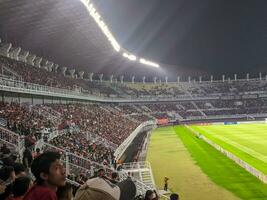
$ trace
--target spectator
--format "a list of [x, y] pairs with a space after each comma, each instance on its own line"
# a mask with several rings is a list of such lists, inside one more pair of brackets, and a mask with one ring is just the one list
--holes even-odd
[[66, 185], [65, 184], [66, 178], [66, 174], [65, 169], [63, 165], [59, 159], [60, 159], [60, 154], [56, 152], [45, 152], [35, 159], [34, 160], [31, 167], [31, 170], [36, 179], [36, 183], [29, 191], [25, 196], [23, 200], [57, 200], [56, 192], [58, 187]]
[[107, 180], [102, 178], [96, 177], [98, 178], [94, 178], [90, 179], [83, 185], [79, 188], [75, 196], [74, 200], [133, 200], [136, 194], [136, 188], [134, 182], [129, 179], [126, 180], [121, 182], [116, 185], [113, 184]]
[[72, 200], [72, 188], [71, 184], [67, 183], [64, 185], [66, 186], [62, 186], [58, 188], [57, 193], [58, 200]]
[[157, 196], [154, 191], [151, 190], [147, 190], [145, 196], [144, 200], [157, 200]]
[[179, 195], [175, 193], [174, 193], [170, 195], [170, 200], [179, 200]]
[[110, 182], [114, 184], [117, 184], [118, 182], [119, 177], [117, 172], [112, 172]]
[[27, 171], [28, 171], [31, 166], [33, 160], [32, 153], [29, 147], [28, 147], [24, 150], [23, 155], [23, 164]]
[[7, 167], [2, 167], [4, 168], [0, 169], [0, 179], [5, 182], [6, 186], [7, 185], [11, 183], [15, 180], [16, 176], [15, 173], [14, 168], [10, 166], [5, 166]]
[[104, 178], [105, 176], [105, 170], [103, 169], [99, 169], [97, 172], [97, 177]]
[[13, 155], [10, 153], [8, 154], [4, 154], [2, 158], [3, 165], [8, 166], [13, 166], [15, 162], [15, 161], [17, 158], [17, 156]]
[[6, 187], [2, 187], [3, 190], [3, 188], [5, 189], [3, 193], [1, 194], [0, 195], [0, 199], [2, 200], [3, 198], [3, 200], [9, 197], [12, 193], [12, 189], [13, 183], [16, 177], [15, 176], [14, 168], [10, 166], [5, 166], [7, 167], [3, 167], [0, 171], [0, 178], [2, 182], [2, 184]]
[[30, 178], [25, 176], [21, 176], [23, 177], [16, 178], [13, 184], [13, 189], [12, 187], [13, 194], [14, 195], [7, 200], [22, 200], [24, 196], [29, 189], [31, 187], [32, 183]]
[[13, 165], [16, 177], [16, 178], [24, 176], [26, 176], [26, 170], [23, 164], [19, 163], [16, 163]]
[[164, 177], [164, 190], [167, 191], [168, 191], [168, 184], [169, 178], [168, 177]]
[[36, 148], [36, 152], [35, 152], [33, 157], [35, 158], [39, 156], [41, 154], [40, 149], [41, 148]]

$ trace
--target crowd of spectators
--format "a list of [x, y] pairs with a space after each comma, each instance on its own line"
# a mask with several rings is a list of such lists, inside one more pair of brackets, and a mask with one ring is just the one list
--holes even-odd
[[73, 90], [87, 94], [91, 94], [109, 96], [119, 94], [109, 85], [104, 83], [94, 82], [87, 81], [87, 80], [74, 77], [70, 77], [68, 74], [64, 76], [60, 71], [61, 70], [55, 71], [49, 71], [43, 67], [39, 68], [30, 65], [23, 62], [16, 61], [6, 57], [0, 56], [0, 65], [8, 68], [15, 72], [20, 76], [19, 80], [26, 82], [33, 83], [41, 85], [65, 89]]
[[137, 108], [133, 105], [123, 104], [121, 105], [115, 106], [118, 110], [119, 111], [120, 111], [124, 114], [131, 114], [138, 113], [138, 112]]
[[51, 128], [55, 126], [54, 122], [49, 120], [45, 117], [31, 110], [31, 106], [16, 104], [18, 103], [10, 103], [0, 102], [0, 118], [5, 119], [7, 124], [6, 125], [8, 129], [12, 130], [12, 131], [21, 135], [25, 135], [34, 134], [46, 127], [47, 128]]
[[142, 122], [153, 120], [155, 119], [150, 115], [146, 114], [137, 114], [135, 115], [130, 115], [131, 118], [136, 120]]
[[114, 157], [114, 150], [110, 149], [102, 144], [97, 144], [93, 141], [87, 139], [85, 135], [78, 133], [67, 133], [59, 136], [50, 141], [51, 144], [59, 148], [64, 149], [67, 151], [79, 156], [89, 159], [96, 162], [101, 163], [104, 165], [111, 165], [113, 161]]
[[131, 121], [123, 116], [123, 115], [117, 112], [113, 112], [106, 109], [100, 105], [94, 104], [87, 105], [79, 104], [70, 104], [66, 105], [60, 104], [51, 104], [50, 107], [62, 114], [63, 120], [65, 122], [67, 122], [79, 127], [80, 131], [85, 134], [88, 132], [93, 133], [104, 138], [109, 141], [117, 145], [121, 144], [139, 124], [139, 123]]
[[[55, 151], [49, 151], [38, 154], [30, 154], [32, 161], [26, 166], [11, 149], [4, 145], [2, 145], [0, 151], [0, 200], [34, 200], [38, 199], [43, 200], [83, 200], [106, 199], [114, 198], [112, 199], [123, 200], [134, 200], [137, 193], [135, 184], [130, 177], [124, 180], [120, 180], [117, 172], [107, 173], [104, 169], [100, 169], [92, 176], [80, 176], [76, 179], [80, 181], [80, 185], [68, 181], [69, 174], [66, 170], [64, 163], [62, 162], [60, 153]], [[5, 161], [8, 156], [9, 162]], [[26, 156], [23, 161], [28, 159]]]
[[156, 103], [134, 104], [123, 105], [116, 106], [125, 113], [125, 115], [137, 120], [142, 121], [150, 119], [173, 119], [177, 119], [177, 116], [180, 116], [184, 119], [198, 117], [214, 116], [223, 115], [234, 115], [241, 114], [245, 115], [258, 114], [266, 113], [267, 107], [267, 103], [266, 99], [262, 98], [254, 98], [250, 99], [239, 99], [223, 100], [225, 99], [208, 100], [173, 102], [160, 102]]
[[0, 119], [2, 124], [1, 125], [19, 135], [24, 137], [25, 143], [28, 144], [33, 144], [38, 140], [40, 139], [44, 130], [51, 132], [57, 128], [57, 124], [46, 116], [39, 113], [34, 110], [32, 106], [28, 105], [22, 105], [15, 103], [10, 103], [0, 102]]
[[[64, 89], [74, 90], [81, 93], [98, 95], [110, 97], [125, 97], [148, 98], [152, 97], [161, 98], [167, 98], [180, 97], [185, 95], [194, 96], [219, 95], [226, 94], [238, 94], [257, 91], [260, 92], [266, 91], [267, 87], [267, 82], [265, 79], [249, 81], [244, 80], [240, 81], [230, 80], [232, 81], [225, 80], [224, 82], [220, 81], [208, 82], [198, 82], [194, 81], [190, 82], [170, 83], [161, 82], [153, 83], [121, 83], [116, 81], [112, 83], [108, 81], [100, 82], [98, 77], [94, 76], [97, 81], [89, 81], [87, 76], [84, 78], [79, 78], [79, 76], [76, 72], [72, 78], [68, 70], [66, 72], [64, 76], [61, 68], [49, 70], [43, 66], [39, 68], [31, 65], [2, 56], [0, 56], [0, 67], [5, 67], [16, 73], [16, 78], [23, 81], [48, 86]], [[10, 70], [7, 75], [10, 76]]]
[[131, 96], [138, 97], [160, 96], [170, 96], [168, 97], [182, 95], [186, 94], [184, 90], [180, 87], [174, 84], [170, 85], [171, 84], [151, 84], [153, 83], [141, 84], [140, 83], [134, 84], [129, 83], [127, 84], [120, 84], [118, 85], [118, 89], [124, 93]]
[[[0, 119], [4, 120], [7, 122], [5, 127], [19, 134], [25, 136], [25, 143], [33, 145], [42, 135], [45, 139], [44, 129], [49, 132], [53, 131], [57, 132], [64, 130], [63, 134], [60, 134], [47, 142], [58, 148], [84, 158], [101, 164], [110, 166], [116, 162], [114, 156], [114, 145], [118, 145], [122, 143], [140, 123], [140, 121], [132, 121], [119, 112], [112, 113], [110, 110], [103, 108], [99, 105], [93, 105], [71, 104], [67, 105], [59, 104], [51, 104], [30, 106], [28, 105], [22, 105], [15, 103], [3, 103], [2, 101], [0, 109]], [[48, 115], [44, 111], [48, 111], [53, 114], [58, 118], [57, 122], [48, 120]], [[105, 138], [105, 143], [101, 143], [96, 137]]]
[[160, 103], [156, 104], [146, 104], [145, 106], [149, 108], [150, 110], [154, 112], [171, 111], [178, 111], [179, 109], [175, 103]]
[[[88, 174], [79, 172], [75, 174], [70, 173], [66, 170], [65, 165], [62, 159], [62, 155], [57, 151], [31, 152], [32, 146], [27, 146], [23, 157], [21, 161], [15, 151], [1, 143], [0, 156], [0, 199], [7, 200], [34, 200], [38, 199], [45, 200], [93, 200], [98, 199], [135, 200], [159, 200], [160, 198], [156, 190], [148, 190], [142, 195], [137, 195], [137, 187], [131, 177], [121, 179], [117, 171], [107, 171], [103, 168], [94, 171], [94, 174]], [[170, 194], [170, 200], [179, 200], [179, 194]], [[70, 180], [75, 175], [74, 182]]]
[[117, 145], [121, 144], [139, 124], [139, 122], [134, 122], [123, 116], [123, 113], [110, 111], [99, 105], [93, 104], [89, 105], [75, 104], [48, 104], [44, 107], [49, 110], [45, 111], [53, 114], [53, 112], [57, 113], [57, 123], [50, 118], [39, 110], [37, 108], [43, 109], [43, 105], [37, 105], [33, 106], [29, 105], [23, 105], [16, 103], [8, 103], [0, 102], [0, 119], [4, 119], [6, 122], [6, 127], [11, 130], [21, 135], [26, 135], [38, 133], [44, 129], [54, 130], [57, 129], [65, 129], [71, 127], [71, 126], [79, 128], [81, 134], [92, 133], [100, 136]]
[[[121, 104], [116, 105], [94, 104], [51, 104], [30, 106], [32, 105], [22, 105], [15, 103], [0, 103], [0, 119], [5, 119], [7, 128], [21, 135], [32, 135], [36, 137], [44, 128], [52, 131], [77, 127], [80, 133], [83, 137], [88, 133], [94, 134], [110, 142], [111, 144], [120, 145], [140, 123], [152, 119], [171, 118], [175, 113], [184, 119], [191, 118], [195, 116], [201, 117], [217, 115], [256, 114], [266, 113], [267, 107], [267, 101], [263, 98], [254, 98], [252, 99], [236, 99], [226, 100], [220, 99], [204, 101], [203, 100], [197, 101], [169, 102], [137, 104]], [[43, 113], [51, 113], [50, 115], [55, 115], [55, 118]]]

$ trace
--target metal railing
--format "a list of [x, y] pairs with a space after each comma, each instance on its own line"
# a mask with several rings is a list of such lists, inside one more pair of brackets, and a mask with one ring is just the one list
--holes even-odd
[[7, 126], [7, 120], [3, 119], [5, 118], [0, 118], [0, 126], [4, 126], [3, 127]]
[[90, 132], [86, 132], [84, 133], [83, 133], [87, 140], [91, 140], [95, 142], [97, 144], [101, 144], [108, 148], [112, 148], [110, 149], [115, 150], [118, 148], [118, 145], [109, 141], [108, 140], [104, 138], [99, 136], [96, 134]]
[[152, 126], [152, 127], [156, 125], [156, 122], [152, 120], [144, 122], [137, 127], [123, 142], [116, 150], [114, 154], [116, 158], [116, 159], [120, 159], [120, 158], [123, 154], [125, 151], [129, 146], [137, 135], [147, 127]]
[[19, 153], [19, 158], [21, 159], [23, 154], [24, 148], [24, 137], [17, 134], [11, 131], [0, 126], [0, 139], [1, 143], [3, 143], [9, 146], [15, 150], [15, 151]]
[[212, 94], [198, 95], [199, 94], [193, 95], [187, 95], [189, 94], [174, 96], [153, 96], [133, 97], [124, 96], [120, 97], [119, 96], [113, 97], [105, 97], [103, 94], [99, 93], [99, 95], [93, 95], [74, 90], [53, 87], [42, 85], [11, 79], [0, 75], [0, 90], [20, 93], [31, 94], [46, 96], [53, 96], [57, 97], [74, 99], [83, 100], [95, 101], [104, 102], [118, 102], [122, 103], [125, 102], [142, 102], [159, 101], [157, 100], [164, 101], [182, 101], [195, 99], [196, 100], [212, 100], [219, 99], [221, 94], [215, 94], [217, 95]]

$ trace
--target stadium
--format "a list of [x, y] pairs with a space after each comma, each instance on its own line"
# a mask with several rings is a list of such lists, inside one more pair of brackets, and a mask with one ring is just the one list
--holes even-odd
[[[0, 0], [0, 200], [30, 200], [34, 199], [51, 200], [131, 200], [135, 199], [154, 200], [160, 199], [169, 200], [267, 200], [267, 101], [266, 34], [266, 3], [239, 1], [235, 3], [208, 0], [204, 2], [195, 1], [159, 2], [126, 2], [83, 0]], [[173, 30], [169, 26], [175, 23], [180, 28]], [[163, 15], [168, 16], [160, 21]]]

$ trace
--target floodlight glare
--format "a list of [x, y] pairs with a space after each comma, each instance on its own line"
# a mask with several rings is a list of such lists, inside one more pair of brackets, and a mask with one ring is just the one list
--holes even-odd
[[102, 18], [101, 16], [96, 10], [92, 3], [90, 3], [90, 0], [81, 0], [81, 1], [85, 6], [87, 9], [87, 10], [92, 17], [98, 25], [102, 31], [106, 36], [107, 38], [110, 42], [114, 49], [118, 52], [120, 51], [120, 46], [119, 44], [113, 36], [106, 25], [105, 24], [103, 20], [100, 19]]
[[[80, 0], [85, 6], [90, 15], [95, 21], [101, 30], [107, 38], [113, 47], [117, 52], [120, 52], [121, 48], [119, 43], [116, 40], [105, 23], [102, 19], [101, 15], [98, 13], [96, 9], [92, 3], [89, 2], [92, 0]], [[151, 61], [147, 60], [143, 58], [139, 58], [139, 63], [154, 67], [158, 68], [160, 65]], [[135, 55], [126, 53], [127, 52], [123, 52], [122, 55], [127, 58], [131, 61], [136, 61], [137, 59], [137, 57]]]
[[145, 58], [140, 58], [139, 61], [140, 63], [154, 67], [158, 68], [159, 66], [159, 64], [143, 59]]
[[125, 57], [132, 61], [136, 61], [137, 59], [135, 55], [129, 54], [128, 54], [124, 52], [123, 55]]
[[86, 7], [90, 2], [90, 0], [81, 0], [81, 1]]

